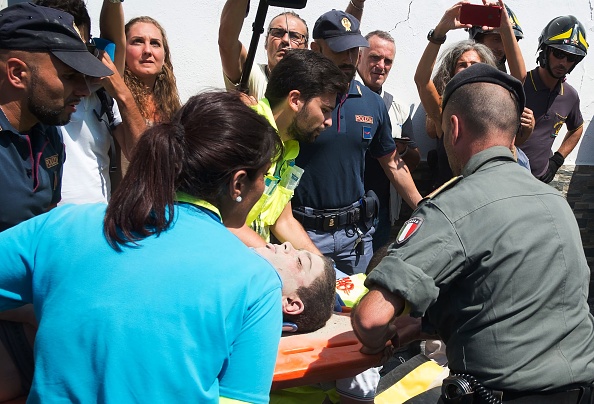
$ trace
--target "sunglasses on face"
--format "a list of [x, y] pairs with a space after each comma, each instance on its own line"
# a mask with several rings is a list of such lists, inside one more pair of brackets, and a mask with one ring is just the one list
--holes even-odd
[[568, 62], [573, 63], [571, 62], [576, 62], [579, 58], [579, 56], [577, 55], [567, 53], [560, 50], [556, 48], [552, 48], [552, 52], [551, 52], [555, 58], [560, 59], [560, 60], [566, 58]]
[[306, 36], [298, 32], [294, 31], [288, 31], [282, 28], [269, 28], [268, 34], [273, 36], [273, 37], [282, 39], [288, 32], [290, 40], [293, 44], [298, 46], [304, 44], [306, 41]]

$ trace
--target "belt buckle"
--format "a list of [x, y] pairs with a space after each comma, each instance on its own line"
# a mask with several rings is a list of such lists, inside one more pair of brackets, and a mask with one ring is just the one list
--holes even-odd
[[326, 231], [334, 229], [338, 225], [337, 221], [338, 219], [337, 215], [326, 215], [328, 216], [323, 216], [323, 230]]

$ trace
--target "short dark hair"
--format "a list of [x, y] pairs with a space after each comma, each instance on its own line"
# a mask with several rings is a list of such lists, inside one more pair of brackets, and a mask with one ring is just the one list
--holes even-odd
[[190, 98], [170, 123], [157, 124], [144, 132], [135, 149], [126, 175], [110, 200], [104, 222], [104, 233], [111, 246], [118, 251], [121, 246], [132, 243], [154, 234], [158, 235], [173, 223], [176, 192], [180, 191], [206, 201], [218, 207], [228, 188], [230, 180], [238, 170], [245, 170], [252, 181], [261, 169], [277, 159], [282, 152], [282, 144], [278, 135], [265, 118], [246, 106], [235, 92], [214, 91], [201, 93]]
[[35, 4], [55, 9], [69, 13], [73, 16], [75, 25], [79, 28], [84, 25], [89, 31], [85, 33], [90, 39], [91, 25], [91, 20], [84, 1], [82, 0], [36, 0]]
[[288, 52], [282, 60], [275, 66], [270, 75], [265, 95], [272, 109], [279, 104], [294, 90], [298, 90], [305, 102], [315, 97], [329, 93], [341, 93], [347, 90], [348, 81], [345, 75], [333, 62], [318, 52], [304, 49], [296, 49]]
[[459, 115], [464, 121], [469, 133], [471, 133], [478, 139], [494, 130], [504, 133], [509, 134], [510, 140], [515, 136], [520, 126], [520, 116], [518, 112], [518, 101], [513, 93], [507, 89], [499, 86], [499, 92], [494, 88], [497, 84], [478, 82], [464, 85], [455, 90], [451, 95], [444, 110], [444, 114], [451, 115]]
[[296, 324], [298, 328], [297, 332], [312, 332], [323, 327], [331, 316], [334, 308], [336, 288], [336, 275], [334, 267], [334, 263], [330, 258], [322, 257], [324, 264], [324, 271], [322, 275], [313, 281], [309, 287], [302, 286], [297, 289], [296, 294], [302, 301], [304, 305], [304, 309], [300, 314], [294, 315], [283, 313], [283, 321], [291, 322]]

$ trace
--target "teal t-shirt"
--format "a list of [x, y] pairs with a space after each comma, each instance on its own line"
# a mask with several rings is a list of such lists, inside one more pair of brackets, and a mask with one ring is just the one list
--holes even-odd
[[66, 205], [34, 218], [0, 234], [0, 312], [32, 301], [40, 324], [35, 345], [35, 376], [28, 402], [96, 402], [115, 403], [140, 402], [168, 403], [177, 402], [217, 403], [220, 396], [242, 401], [267, 403], [281, 331], [281, 282], [276, 272], [268, 262], [249, 249], [227, 230], [216, 216], [205, 209], [187, 204], [175, 205], [175, 222], [168, 230], [140, 241], [137, 247], [125, 247], [118, 253], [110, 247], [103, 235], [104, 204], [94, 205]]

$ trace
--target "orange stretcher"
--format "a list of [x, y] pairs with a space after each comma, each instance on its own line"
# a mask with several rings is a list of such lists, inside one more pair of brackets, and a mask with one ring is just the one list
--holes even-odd
[[370, 367], [378, 366], [382, 357], [382, 353], [375, 355], [365, 355], [359, 352], [362, 346], [356, 337], [352, 329], [349, 316], [345, 314], [333, 314], [326, 326], [316, 332], [305, 334], [283, 335], [280, 342], [272, 386], [272, 390], [301, 386], [355, 376]]

